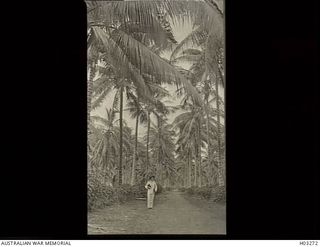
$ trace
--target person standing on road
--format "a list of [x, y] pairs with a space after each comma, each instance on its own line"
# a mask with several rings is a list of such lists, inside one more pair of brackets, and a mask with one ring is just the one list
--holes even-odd
[[157, 191], [157, 185], [155, 181], [155, 177], [151, 175], [145, 187], [147, 190], [147, 205], [148, 209], [152, 209], [153, 207], [154, 198], [155, 194]]

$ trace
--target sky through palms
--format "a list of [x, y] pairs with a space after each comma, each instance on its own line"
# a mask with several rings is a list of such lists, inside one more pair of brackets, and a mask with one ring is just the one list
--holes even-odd
[[[186, 20], [187, 21], [176, 23], [170, 22], [172, 29], [173, 34], [178, 43], [182, 41], [185, 37], [193, 31], [192, 24], [190, 21]], [[115, 92], [114, 90], [109, 93], [104, 102], [101, 106], [94, 110], [91, 114], [93, 116], [100, 116], [106, 118], [106, 109], [105, 111], [106, 105], [109, 110], [112, 106], [113, 101]], [[166, 100], [170, 103], [167, 103], [168, 106], [176, 106], [180, 105], [180, 103], [182, 96], [176, 96], [176, 85], [163, 84], [162, 87], [166, 89], [170, 93], [170, 97], [165, 97], [164, 100]], [[124, 111], [123, 115], [125, 120], [127, 124], [130, 128], [134, 129], [135, 125], [135, 119], [131, 118], [129, 111]], [[172, 123], [176, 116], [180, 114], [184, 110], [178, 110], [173, 113], [169, 113], [167, 117], [168, 119], [168, 123]], [[179, 62], [177, 65], [185, 69], [189, 69], [192, 63], [184, 62]], [[170, 59], [172, 51], [166, 50], [160, 56], [166, 59]], [[143, 125], [144, 128], [139, 129], [139, 140], [146, 134], [146, 127], [147, 126]], [[219, 95], [224, 99], [224, 87], [219, 87], [220, 91]], [[156, 124], [156, 118], [151, 114], [151, 121]], [[127, 101], [124, 96], [124, 105], [126, 106]], [[99, 75], [95, 76], [99, 78]], [[212, 104], [215, 105], [215, 103]]]

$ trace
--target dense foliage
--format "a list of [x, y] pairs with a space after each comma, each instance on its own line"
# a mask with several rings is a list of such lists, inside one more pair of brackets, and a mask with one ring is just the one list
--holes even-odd
[[[157, 182], [166, 188], [175, 187], [189, 188], [188, 193], [198, 193], [204, 196], [218, 198], [225, 185], [224, 132], [224, 100], [221, 91], [224, 87], [224, 54], [223, 13], [220, 1], [167, 1], [87, 1], [88, 13], [88, 180], [88, 194], [89, 208], [103, 207], [115, 202], [122, 202], [145, 194], [144, 184], [149, 175], [155, 175]], [[172, 26], [191, 22], [192, 30], [182, 41], [176, 41]], [[166, 86], [176, 87], [176, 90], [167, 91]], [[181, 65], [186, 63], [190, 65], [189, 69]], [[126, 118], [124, 114], [129, 114], [130, 118]], [[170, 101], [174, 96], [175, 102]]]
[[205, 186], [203, 187], [192, 187], [185, 190], [187, 193], [188, 194], [193, 196], [197, 196], [203, 199], [206, 199], [211, 200], [215, 202], [226, 202], [226, 194], [225, 187], [217, 186]]
[[[94, 209], [102, 208], [110, 205], [119, 203], [123, 203], [129, 200], [136, 199], [142, 199], [146, 197], [146, 193], [145, 184], [141, 183], [133, 185], [127, 184], [123, 184], [119, 186], [111, 186], [104, 184], [106, 183], [101, 183], [102, 180], [96, 177], [92, 176], [94, 174], [90, 174], [88, 180], [88, 210], [90, 211]], [[163, 190], [161, 185], [158, 183], [158, 189], [157, 193], [160, 194]]]

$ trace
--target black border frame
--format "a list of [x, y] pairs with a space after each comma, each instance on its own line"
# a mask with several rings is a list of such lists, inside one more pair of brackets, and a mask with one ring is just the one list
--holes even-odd
[[[0, 239], [7, 239], [204, 239], [289, 239], [302, 240], [319, 239], [319, 123], [317, 119], [319, 110], [318, 61], [318, 2], [314, 0], [302, 3], [297, 1], [270, 3], [255, 1], [238, 1], [226, 0], [227, 94], [226, 100], [227, 156], [227, 236], [203, 235], [132, 235], [87, 236], [86, 183], [86, 84], [86, 32], [86, 10], [84, 2], [77, 1], [41, 3], [33, 1], [15, 3], [5, 8], [12, 18], [4, 20], [5, 48], [6, 53], [5, 73], [8, 77], [3, 84], [3, 113], [5, 117], [3, 130], [1, 163], [4, 170], [1, 174], [1, 202]], [[272, 149], [273, 155], [269, 155], [268, 149]]]

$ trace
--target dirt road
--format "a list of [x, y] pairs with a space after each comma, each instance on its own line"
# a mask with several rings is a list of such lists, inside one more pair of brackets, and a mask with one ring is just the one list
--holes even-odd
[[226, 234], [226, 210], [224, 205], [188, 197], [184, 193], [177, 191], [165, 192], [159, 195], [156, 195], [154, 209], [146, 209], [146, 201], [138, 200], [134, 200], [121, 205], [115, 205], [99, 210], [92, 212], [88, 215], [88, 234]]

